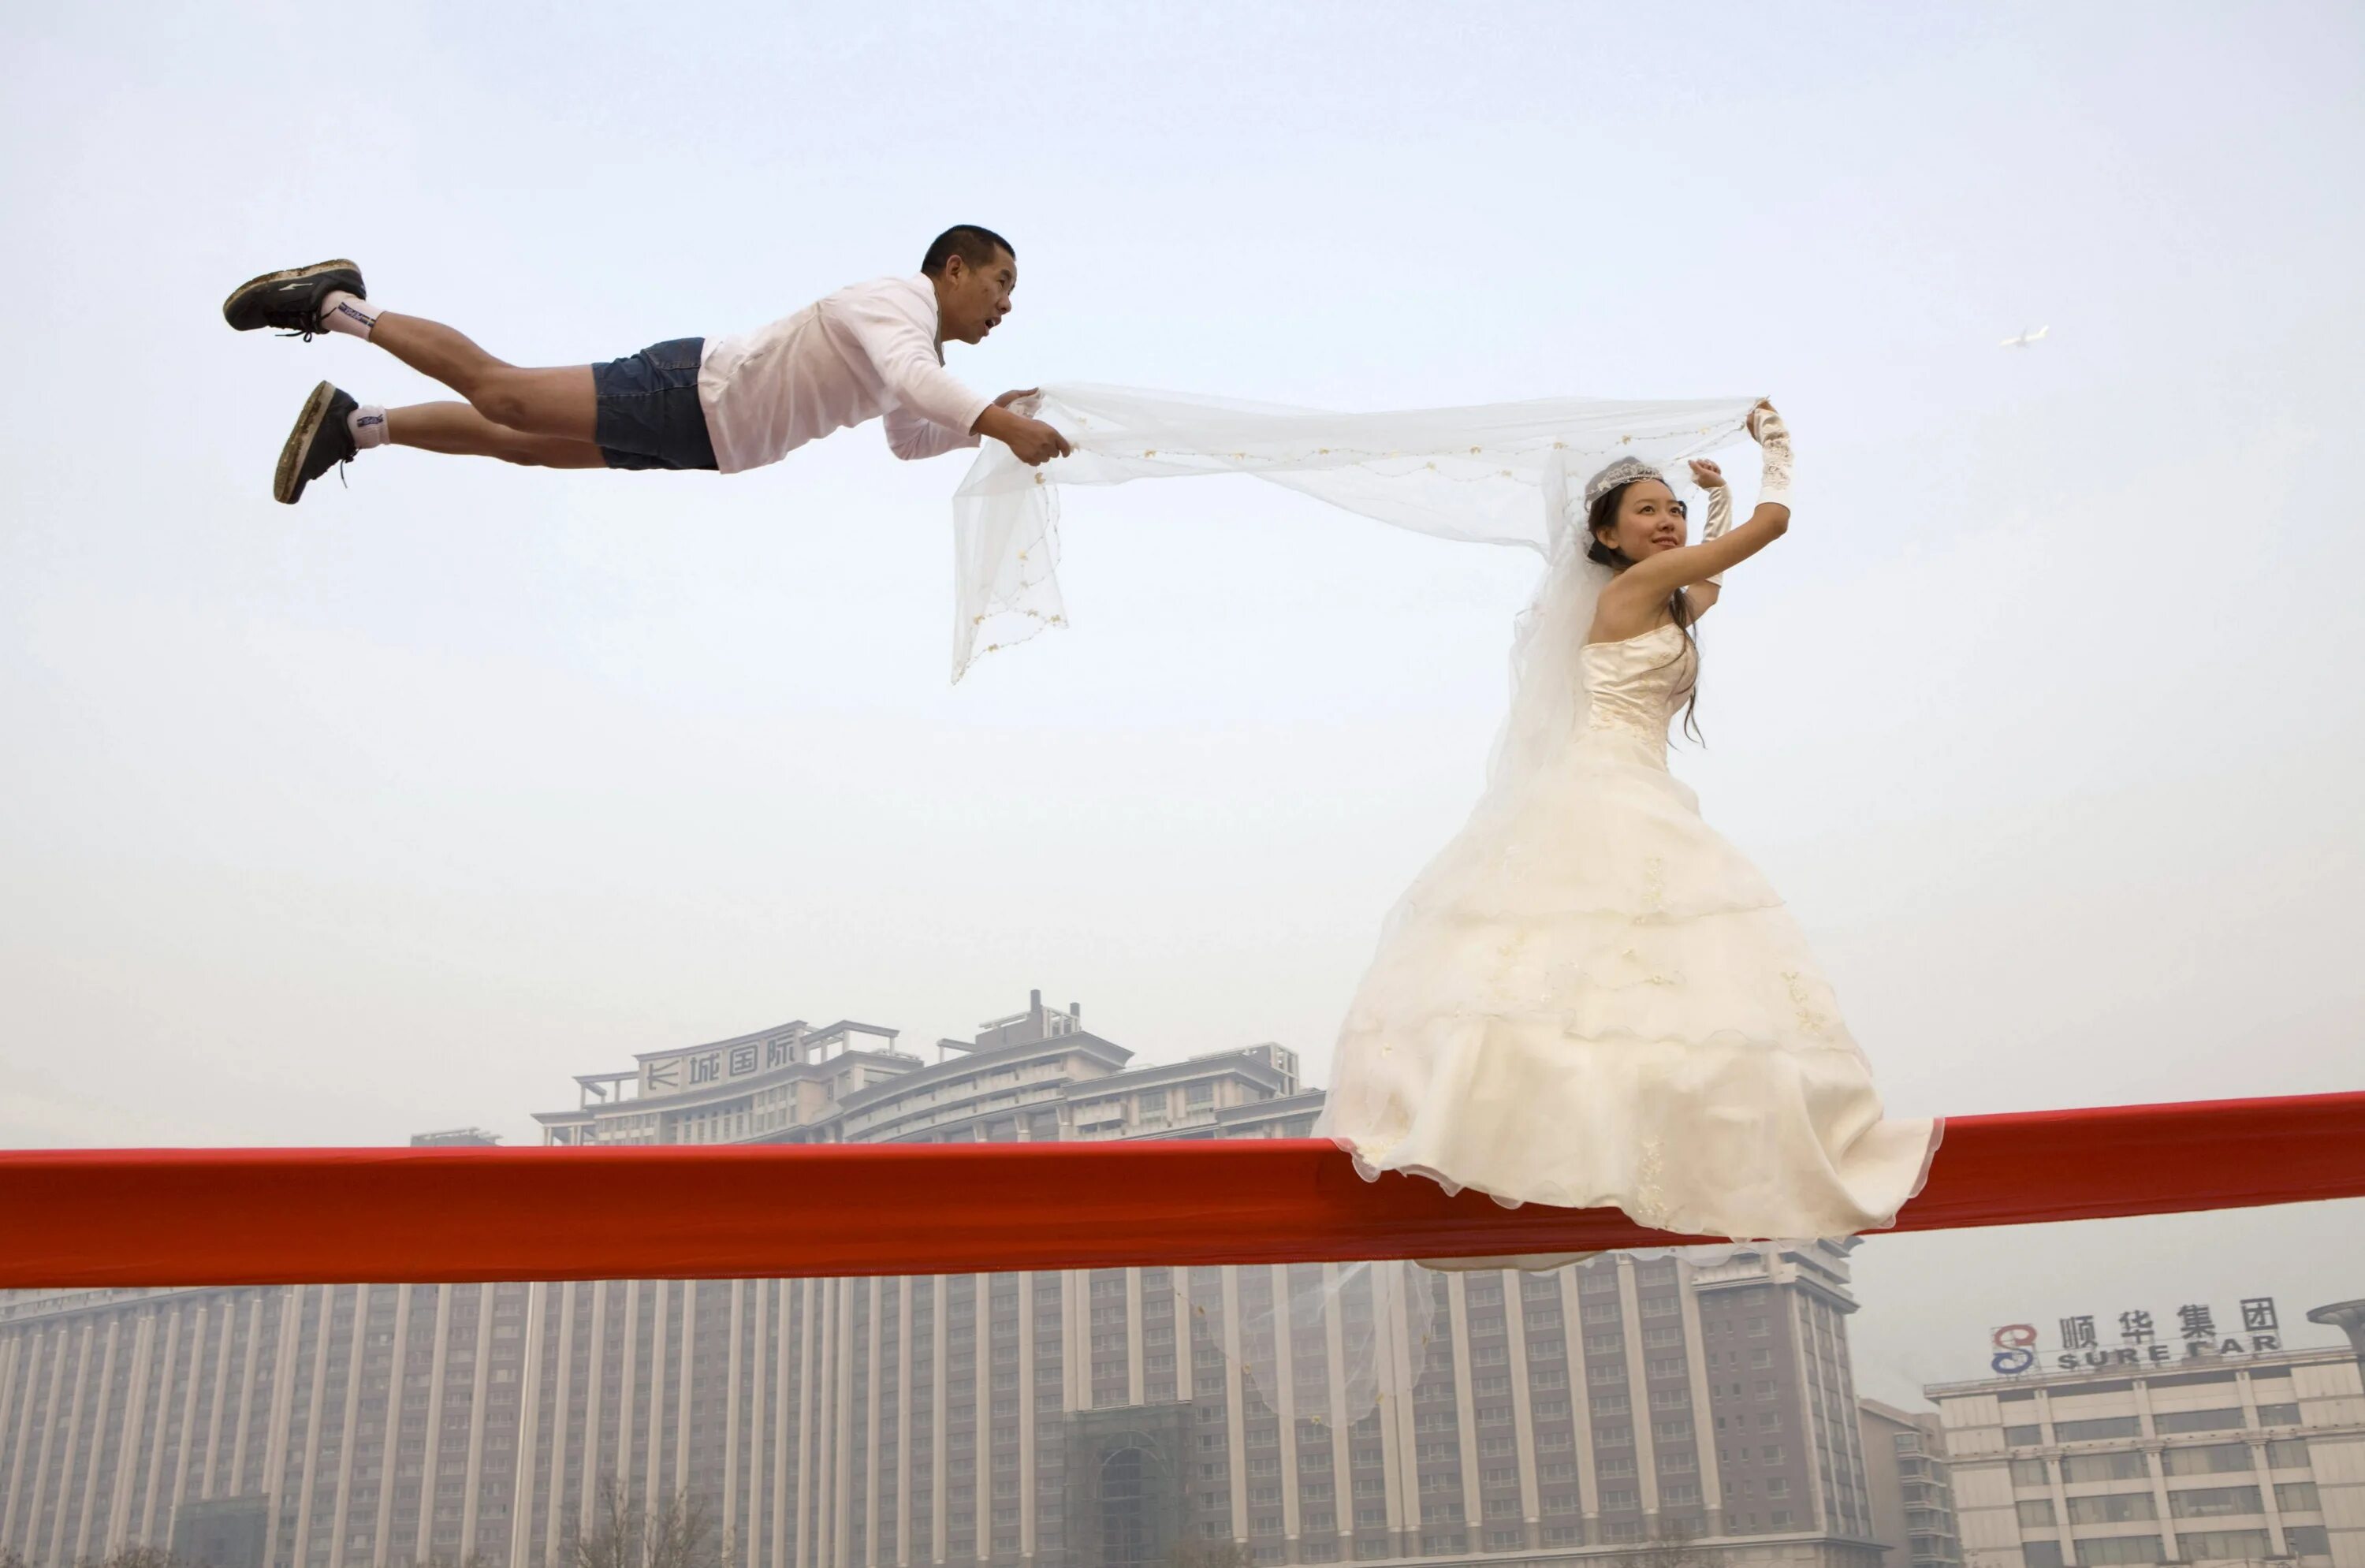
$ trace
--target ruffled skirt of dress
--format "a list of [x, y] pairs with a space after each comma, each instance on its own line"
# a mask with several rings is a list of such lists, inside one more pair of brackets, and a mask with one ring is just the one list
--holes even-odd
[[1741, 1239], [1835, 1238], [1886, 1226], [1923, 1182], [1941, 1131], [1935, 1121], [1885, 1121], [1869, 1070], [1797, 926], [1762, 875], [1699, 818], [1695, 794], [1667, 772], [1648, 743], [1612, 730], [1583, 737], [1557, 770], [1489, 800], [1399, 902], [1343, 1026], [1318, 1132], [1350, 1150], [1365, 1177], [1398, 1170], [1511, 1202], [1619, 1209], [1654, 1229]]

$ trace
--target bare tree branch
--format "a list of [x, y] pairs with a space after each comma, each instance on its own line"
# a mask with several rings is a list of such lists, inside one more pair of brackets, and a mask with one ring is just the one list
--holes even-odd
[[734, 1551], [728, 1534], [717, 1542], [712, 1506], [707, 1499], [686, 1491], [666, 1497], [654, 1511], [611, 1476], [596, 1488], [591, 1527], [573, 1539], [573, 1568], [724, 1568]]

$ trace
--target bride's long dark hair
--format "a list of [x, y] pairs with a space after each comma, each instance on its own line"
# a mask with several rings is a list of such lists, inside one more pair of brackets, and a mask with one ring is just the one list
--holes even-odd
[[[1587, 514], [1588, 558], [1620, 573], [1635, 563], [1622, 552], [1603, 541], [1602, 532], [1606, 530], [1614, 533], [1623, 498], [1639, 479], [1611, 487], [1597, 497]], [[1697, 657], [1697, 641], [1693, 615], [1685, 590], [1679, 587], [1670, 592], [1666, 605], [1687, 647]], [[1684, 732], [1694, 743], [1705, 744], [1696, 722], [1698, 689], [1696, 673], [1684, 711]], [[1680, 651], [1672, 664], [1685, 655]]]

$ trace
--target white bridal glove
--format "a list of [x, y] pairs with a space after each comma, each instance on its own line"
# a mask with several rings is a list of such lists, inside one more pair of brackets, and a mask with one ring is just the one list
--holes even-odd
[[1762, 403], [1750, 414], [1748, 429], [1762, 447], [1763, 476], [1758, 499], [1760, 505], [1771, 503], [1789, 506], [1793, 458], [1787, 427], [1779, 415], [1769, 403]]
[[[1721, 536], [1732, 523], [1732, 506], [1730, 486], [1724, 482], [1715, 465], [1695, 461], [1694, 465], [1695, 482], [1701, 482], [1703, 471], [1716, 475], [1719, 481], [1712, 487], [1704, 486], [1707, 493], [1706, 514], [1699, 543], [1705, 544]], [[1703, 579], [1708, 584], [1721, 586], [1723, 575], [1721, 571]]]

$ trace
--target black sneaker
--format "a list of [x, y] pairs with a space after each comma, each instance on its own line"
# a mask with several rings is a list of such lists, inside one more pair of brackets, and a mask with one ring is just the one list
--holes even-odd
[[348, 417], [358, 406], [355, 398], [324, 380], [311, 392], [281, 453], [275, 476], [274, 495], [281, 503], [293, 504], [299, 500], [308, 484], [326, 474], [332, 465], [351, 461], [358, 452], [349, 428]]
[[243, 331], [270, 327], [309, 339], [319, 330], [320, 302], [331, 292], [345, 291], [364, 299], [367, 297], [359, 267], [350, 260], [332, 260], [308, 266], [267, 274], [245, 283], [227, 298], [222, 308], [226, 319], [233, 329]]

